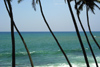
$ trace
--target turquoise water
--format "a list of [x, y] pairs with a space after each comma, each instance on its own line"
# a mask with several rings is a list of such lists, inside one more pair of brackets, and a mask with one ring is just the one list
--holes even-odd
[[[68, 67], [68, 64], [60, 50], [51, 34], [48, 32], [23, 32], [21, 33], [27, 45], [27, 46], [29, 49], [33, 62], [35, 66], [36, 67]], [[77, 36], [75, 32], [56, 32], [54, 33], [58, 40], [64, 50], [70, 61], [73, 67], [86, 67], [85, 61], [83, 55], [82, 50], [79, 43]], [[11, 67], [12, 61], [12, 52], [11, 54], [12, 50], [11, 41], [11, 36], [10, 32], [0, 32], [0, 67]], [[15, 32], [16, 49], [16, 67], [31, 67], [29, 59], [27, 53], [21, 40], [18, 34], [16, 33]], [[82, 40], [84, 44], [86, 52], [87, 52], [88, 59], [91, 67], [96, 67], [92, 56], [86, 40], [84, 36], [83, 32], [79, 33], [81, 34]], [[96, 45], [88, 32], [87, 32], [89, 39], [90, 42], [96, 57], [99, 65], [100, 67], [100, 51]], [[100, 44], [100, 32], [93, 32], [94, 36], [99, 44]]]

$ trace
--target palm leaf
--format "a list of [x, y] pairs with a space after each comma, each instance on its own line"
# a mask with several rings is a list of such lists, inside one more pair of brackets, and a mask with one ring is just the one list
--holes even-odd
[[36, 3], [40, 2], [38, 1], [40, 0], [36, 0]]
[[35, 0], [32, 0], [32, 5], [34, 9], [35, 11], [36, 9], [36, 7]]
[[83, 3], [79, 6], [79, 10], [83, 10], [83, 8], [84, 2], [81, 2]]
[[77, 2], [76, 5], [80, 5], [82, 1], [81, 0]]
[[94, 0], [95, 2], [100, 3], [100, 0]]
[[94, 5], [89, 5], [89, 10], [90, 8], [93, 13], [94, 14], [95, 14], [94, 9]]
[[66, 4], [66, 0], [64, 0], [65, 2]]
[[94, 2], [94, 4], [100, 11], [100, 7], [96, 4]]
[[19, 3], [23, 0], [18, 0], [18, 4]]

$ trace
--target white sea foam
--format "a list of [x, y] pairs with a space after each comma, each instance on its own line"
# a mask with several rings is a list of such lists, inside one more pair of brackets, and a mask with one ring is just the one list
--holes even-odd
[[[21, 54], [26, 55], [28, 53], [26, 52], [18, 52], [15, 54]], [[31, 52], [29, 53], [31, 54], [36, 52], [37, 51], [33, 51]]]
[[33, 51], [31, 52], [29, 53], [31, 54], [36, 52], [37, 51]]
[[58, 51], [60, 51], [59, 49]]
[[64, 63], [62, 64], [58, 64], [52, 65], [48, 64], [47, 66], [46, 65], [42, 66], [37, 66], [35, 67], [69, 67], [69, 65], [67, 65]]
[[88, 50], [88, 48], [84, 48], [87, 50]]
[[[64, 64], [60, 64], [56, 65], [58, 64], [52, 65], [50, 65], [50, 64], [46, 66], [45, 65], [43, 66], [35, 66], [38, 67], [71, 67], [67, 64], [63, 63]], [[72, 63], [72, 67], [86, 67], [86, 64], [85, 63], [81, 64], [76, 63], [78, 64], [75, 63]], [[90, 67], [96, 67], [95, 63], [90, 63]], [[100, 66], [100, 62], [98, 65]]]
[[21, 54], [26, 55], [28, 53], [24, 52], [18, 52]]
[[96, 37], [95, 35], [94, 37]]

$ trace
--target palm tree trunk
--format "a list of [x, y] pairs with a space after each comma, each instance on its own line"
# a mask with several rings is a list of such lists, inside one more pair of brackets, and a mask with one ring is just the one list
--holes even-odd
[[[18, 29], [17, 28], [13, 20], [13, 15], [12, 15], [12, 8], [11, 8], [11, 5], [10, 2], [8, 1], [9, 10], [8, 8], [5, 0], [4, 1], [8, 13], [11, 19], [11, 30], [14, 30], [14, 26], [17, 31], [20, 37], [21, 37], [21, 40], [23, 41], [25, 48], [27, 52], [30, 60], [30, 63], [31, 63], [31, 67], [34, 67], [33, 63], [31, 58], [31, 56], [27, 47], [27, 46], [24, 40]], [[13, 49], [12, 49], [12, 53], [14, 53], [12, 54], [12, 67], [15, 67], [15, 45], [12, 45], [12, 47]], [[11, 32], [11, 36], [12, 36], [12, 42], [16, 41], [13, 39], [14, 37], [13, 38], [14, 34]], [[9, 9], [10, 9], [10, 10]], [[13, 32], [14, 32], [14, 31]], [[13, 40], [14, 40], [14, 41]]]
[[[11, 19], [11, 33], [12, 45], [12, 67], [15, 67], [15, 44], [14, 31], [14, 26], [13, 21], [13, 17], [9, 18]], [[8, 5], [11, 12], [10, 13], [11, 17], [12, 15], [11, 13], [12, 11], [11, 5], [9, 0], [7, 0]], [[3, 1], [7, 2], [5, 0]]]
[[70, 67], [72, 67], [72, 65], [71, 65], [69, 60], [68, 59], [64, 51], [60, 45], [57, 39], [53, 33], [49, 25], [46, 20], [45, 16], [44, 16], [42, 8], [41, 1], [39, 0], [39, 3], [42, 16], [50, 32], [54, 38], [57, 43], [59, 47], [66, 59]]
[[14, 22], [14, 24], [15, 28], [19, 35], [24, 45], [29, 57], [31, 65], [31, 67], [34, 67], [32, 59], [30, 53], [24, 40], [24, 39], [19, 31], [16, 26]]
[[[82, 29], [84, 33], [88, 44], [91, 51], [91, 52], [96, 64], [96, 67], [98, 67], [98, 65], [95, 55], [93, 51], [90, 43], [87, 35], [83, 26], [80, 18], [79, 15], [78, 11], [76, 10], [77, 12], [77, 16]], [[76, 0], [75, 0], [75, 4], [76, 4]], [[77, 5], [76, 8], [77, 9]]]
[[94, 37], [91, 31], [90, 25], [89, 22], [88, 10], [88, 7], [86, 5], [86, 9], [87, 17], [87, 22], [89, 31], [94, 41], [100, 50], [100, 47], [98, 43]]
[[12, 20], [11, 23], [11, 32], [12, 44], [12, 67], [15, 67], [15, 43], [14, 32], [14, 28]]
[[93, 57], [96, 64], [96, 67], [98, 67], [98, 64], [94, 53], [90, 43], [88, 37], [82, 24], [80, 18], [78, 14], [78, 19], [80, 23], [82, 29], [84, 33], [88, 44], [91, 51]]
[[77, 34], [81, 47], [83, 51], [84, 56], [86, 64], [87, 64], [87, 67], [89, 67], [89, 64], [87, 56], [85, 50], [84, 45], [83, 45], [81, 37], [79, 32], [75, 18], [73, 14], [72, 9], [70, 3], [70, 2], [71, 1], [67, 0], [69, 8], [73, 21]]

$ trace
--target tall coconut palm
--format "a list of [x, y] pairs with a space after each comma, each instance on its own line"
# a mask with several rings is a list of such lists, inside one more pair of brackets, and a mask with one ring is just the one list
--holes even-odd
[[[8, 3], [10, 13], [8, 13], [12, 16], [10, 17], [11, 21], [11, 33], [12, 45], [12, 67], [15, 67], [15, 43], [14, 32], [14, 28], [13, 19], [12, 12], [12, 8], [9, 0], [8, 0], [4, 0], [4, 2], [6, 6], [6, 8]], [[7, 5], [6, 2], [6, 1], [7, 1]]]
[[38, 0], [39, 1], [40, 9], [42, 16], [50, 32], [54, 38], [58, 45], [61, 51], [65, 57], [70, 67], [72, 67], [72, 66], [69, 60], [68, 59], [68, 58], [65, 53], [61, 46], [60, 45], [60, 44], [52, 31], [44, 15], [42, 8], [41, 2], [42, 1]]
[[[15, 67], [15, 44], [14, 31], [14, 26], [17, 31], [23, 42], [29, 57], [31, 64], [32, 67], [34, 67], [30, 54], [26, 44], [23, 38], [16, 25], [15, 24], [14, 20], [13, 19], [13, 14], [11, 5], [10, 0], [4, 0], [5, 5], [8, 13], [11, 20], [11, 30], [12, 42], [12, 67]], [[6, 1], [8, 3], [8, 7], [6, 3]]]
[[[90, 43], [87, 35], [83, 26], [79, 15], [79, 11], [77, 9], [77, 5], [76, 5], [76, 9], [75, 7], [77, 14], [77, 16], [82, 29], [84, 33], [88, 44], [90, 48], [91, 52], [96, 64], [96, 67], [98, 67], [98, 65], [95, 55], [93, 51]], [[75, 5], [76, 3], [76, 1], [77, 0], [75, 0]]]
[[[89, 67], [89, 63], [88, 60], [84, 46], [81, 38], [77, 24], [75, 18], [70, 4], [70, 0], [67, 0], [68, 5], [72, 18], [74, 24], [77, 34], [81, 47], [84, 55], [85, 61], [87, 65], [87, 67]], [[66, 3], [66, 0], [65, 1]]]
[[[95, 2], [98, 3], [100, 3], [100, 1], [98, 0], [79, 0], [76, 2], [75, 9], [77, 5], [78, 6], [77, 10], [80, 12], [82, 9], [83, 11], [83, 6], [86, 5], [86, 12], [90, 11], [89, 10], [89, 9], [94, 13], [92, 14], [96, 14], [94, 12], [94, 7], [97, 7], [99, 10], [100, 8], [97, 4], [95, 4]], [[100, 50], [100, 46], [94, 37], [91, 31], [91, 30], [89, 22], [89, 17], [87, 12], [87, 22], [89, 31], [94, 41]]]

